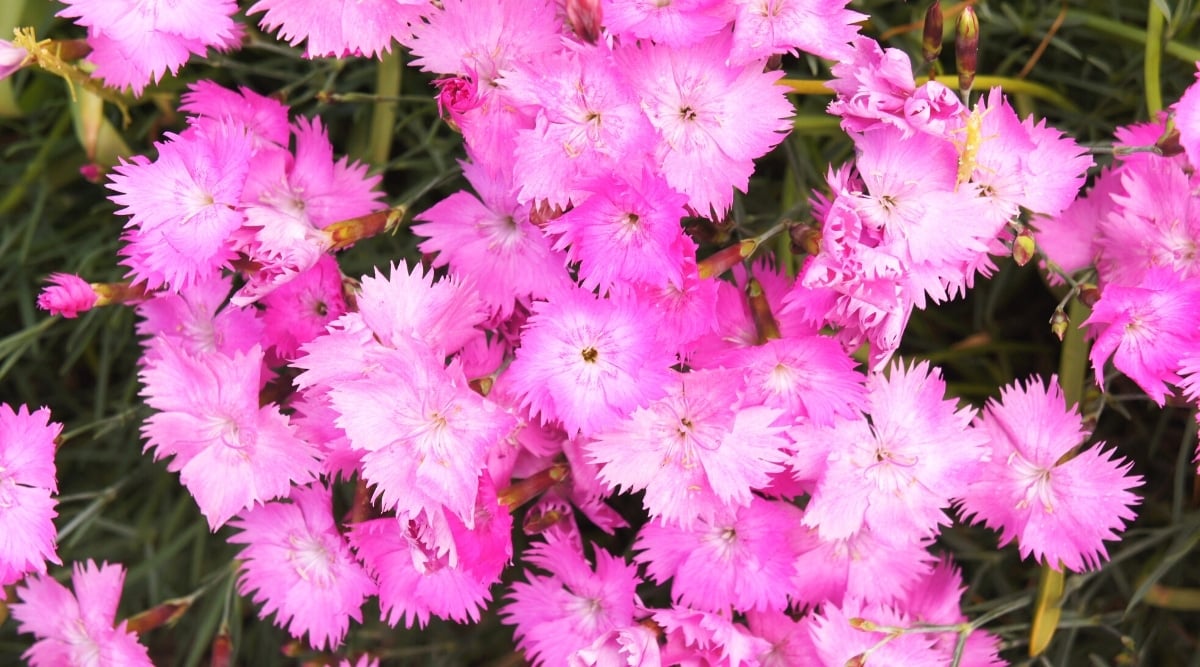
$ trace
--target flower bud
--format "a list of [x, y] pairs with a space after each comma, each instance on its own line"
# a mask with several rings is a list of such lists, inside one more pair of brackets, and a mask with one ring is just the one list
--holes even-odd
[[800, 225], [793, 225], [788, 229], [792, 247], [794, 252], [801, 252], [805, 254], [814, 256], [819, 254], [823, 237], [821, 230], [815, 227]]
[[1063, 310], [1057, 309], [1052, 316], [1050, 323], [1052, 333], [1062, 342], [1067, 332], [1070, 322], [1069, 318]]
[[942, 46], [944, 25], [943, 16], [939, 0], [935, 0], [928, 9], [924, 20], [922, 42], [922, 54], [926, 63], [930, 63], [937, 59], [941, 52]]
[[1032, 231], [1025, 227], [1015, 238], [1012, 245], [1012, 255], [1014, 260], [1018, 266], [1025, 266], [1034, 257], [1036, 250], [1036, 243]]
[[758, 334], [758, 340], [760, 344], [770, 340], [782, 338], [777, 322], [772, 313], [761, 284], [758, 280], [753, 278], [748, 282], [747, 291], [752, 315]]
[[581, 40], [593, 45], [599, 39], [602, 22], [602, 9], [600, 0], [566, 0], [565, 6], [568, 22], [574, 32]]
[[139, 635], [165, 625], [173, 625], [191, 606], [192, 598], [178, 598], [166, 601], [137, 614], [127, 620], [127, 630]]
[[967, 93], [971, 90], [977, 71], [980, 27], [978, 18], [973, 7], [966, 6], [958, 19], [955, 44], [956, 56], [956, 66], [958, 74], [960, 91]]
[[1090, 308], [1095, 306], [1100, 299], [1101, 295], [1101, 291], [1096, 285], [1088, 283], [1081, 286], [1078, 297], [1082, 303]]

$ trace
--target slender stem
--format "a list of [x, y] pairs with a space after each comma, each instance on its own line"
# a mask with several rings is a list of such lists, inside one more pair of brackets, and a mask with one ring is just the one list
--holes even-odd
[[[1011, 77], [987, 75], [977, 75], [975, 79], [973, 88], [984, 89], [998, 86], [1007, 92], [1015, 94], [1023, 93], [1049, 102], [1062, 109], [1069, 111], [1078, 111], [1078, 107], [1063, 95], [1041, 84]], [[833, 91], [824, 80], [787, 78], [779, 80], [780, 84], [791, 88], [794, 93], [805, 95], [832, 95]], [[958, 74], [936, 76], [936, 81], [955, 89], [958, 84]]]
[[[1132, 42], [1145, 44], [1149, 41], [1146, 32], [1139, 29], [1103, 16], [1077, 10], [1071, 10], [1070, 16], [1081, 21], [1083, 26], [1100, 32]], [[1184, 62], [1193, 63], [1200, 60], [1200, 49], [1173, 40], [1159, 45], [1166, 54]], [[1155, 3], [1151, 2], [1152, 8]]]
[[1162, 45], [1164, 25], [1164, 17], [1156, 2], [1149, 2], [1145, 48], [1144, 65], [1145, 96], [1149, 116], [1152, 121], [1157, 118], [1159, 113], [1163, 108], [1163, 103], [1160, 76], [1162, 55]]
[[385, 101], [399, 96], [401, 86], [403, 67], [401, 50], [397, 48], [384, 55], [377, 68], [376, 77], [375, 94], [380, 101], [376, 103], [373, 109], [366, 157], [371, 164], [380, 167], [386, 164], [390, 154], [396, 119], [396, 104], [392, 101]]

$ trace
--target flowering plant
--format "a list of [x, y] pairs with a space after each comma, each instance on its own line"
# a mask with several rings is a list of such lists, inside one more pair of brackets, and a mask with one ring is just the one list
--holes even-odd
[[[13, 318], [22, 328], [0, 342], [0, 377], [14, 388], [0, 403], [0, 612], [17, 656], [34, 665], [272, 663], [282, 655], [311, 665], [472, 663], [511, 654], [534, 665], [1002, 665], [1026, 659], [1160, 661], [1200, 631], [1168, 610], [1197, 608], [1183, 558], [1195, 543], [1196, 407], [1200, 394], [1196, 165], [1200, 165], [1200, 54], [1170, 37], [1200, 19], [1189, 3], [1145, 10], [1145, 109], [1118, 104], [1117, 88], [1066, 83], [1070, 53], [1128, 30], [1086, 10], [1041, 8], [1021, 25], [992, 2], [897, 7], [840, 0], [463, 0], [375, 2], [69, 0], [19, 3], [0, 88], [19, 176], [0, 201]], [[1171, 640], [1146, 629], [1166, 617], [1179, 630]], [[1030, 46], [1021, 68], [997, 55]], [[1089, 54], [1091, 68], [1129, 61]]]

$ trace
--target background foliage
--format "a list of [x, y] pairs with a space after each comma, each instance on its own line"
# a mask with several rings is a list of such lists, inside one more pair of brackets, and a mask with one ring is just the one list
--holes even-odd
[[[58, 454], [60, 555], [65, 563], [88, 558], [123, 563], [129, 570], [120, 616], [127, 616], [166, 600], [204, 590], [178, 624], [142, 637], [159, 665], [202, 665], [221, 618], [228, 617], [238, 665], [296, 664], [287, 634], [257, 619], [253, 605], [232, 593], [235, 551], [208, 531], [193, 502], [165, 466], [142, 455], [138, 427], [149, 411], [139, 402], [133, 313], [116, 307], [86, 313], [76, 321], [51, 318], [35, 308], [36, 296], [49, 272], [70, 271], [95, 282], [121, 279], [116, 253], [122, 223], [103, 186], [83, 179], [80, 167], [122, 152], [146, 153], [163, 132], [182, 128], [177, 99], [188, 82], [206, 78], [280, 97], [298, 114], [322, 116], [337, 147], [382, 171], [388, 201], [418, 212], [464, 186], [456, 161], [463, 153], [456, 133], [439, 119], [428, 77], [404, 66], [403, 53], [383, 60], [303, 60], [299, 52], [251, 29], [243, 51], [196, 61], [131, 103], [132, 121], [127, 127], [110, 104], [104, 114], [114, 131], [89, 153], [74, 124], [86, 114], [61, 80], [42, 72], [24, 70], [0, 84], [0, 401], [50, 407], [55, 419], [66, 424], [67, 443]], [[1095, 417], [1096, 439], [1115, 444], [1147, 480], [1138, 519], [1100, 572], [1068, 577], [1065, 610], [1057, 637], [1037, 665], [1200, 665], [1200, 572], [1200, 487], [1191, 459], [1196, 443], [1195, 423], [1182, 408], [1158, 409], [1130, 383], [1113, 377], [1102, 397], [1089, 376], [1083, 411]], [[1158, 87], [1168, 105], [1194, 80], [1199, 10], [1191, 0], [1045, 2], [975, 2], [983, 26], [979, 73], [1034, 81], [1060, 94], [1067, 104], [1016, 94], [1013, 104], [1023, 113], [1033, 113], [1103, 153], [1116, 126], [1147, 120], [1147, 91]], [[928, 358], [944, 368], [954, 394], [977, 406], [1016, 379], [1059, 372], [1061, 346], [1046, 324], [1058, 300], [1031, 265], [1020, 269], [1005, 259], [996, 277], [977, 286], [968, 298], [914, 315], [900, 352], [907, 358]], [[717, 241], [766, 227], [781, 215], [802, 216], [807, 192], [821, 187], [826, 167], [852, 158], [852, 145], [824, 112], [825, 96], [797, 96], [796, 132], [761, 163], [748, 195], [738, 198], [729, 226], [697, 228], [697, 234]], [[991, 532], [954, 527], [940, 541], [965, 569], [970, 615], [1022, 598], [1031, 603], [987, 626], [1006, 640], [1005, 657], [1017, 664], [1026, 659], [1031, 609], [1039, 568], [1020, 561], [1012, 547], [997, 552]], [[493, 607], [480, 625], [466, 628], [435, 622], [424, 632], [389, 629], [367, 608], [368, 624], [349, 636], [353, 648], [369, 649], [390, 665], [523, 664], [512, 648], [511, 630], [499, 624]], [[920, 19], [927, 3], [876, 0], [852, 3], [872, 18], [862, 31], [920, 60]], [[34, 25], [40, 37], [77, 38], [80, 29], [53, 16], [60, 6], [44, 0], [6, 0], [0, 4], [0, 36], [19, 25]], [[399, 257], [416, 257], [413, 236], [406, 229], [363, 243], [340, 258], [344, 273], [354, 277]], [[1159, 83], [1145, 75], [1148, 5], [1153, 4], [1167, 17]], [[0, 626], [0, 664], [14, 664], [29, 642], [9, 621]], [[811, 58], [784, 60], [791, 78], [829, 78], [828, 65]], [[618, 551], [630, 547], [633, 529], [602, 542]], [[627, 518], [637, 517], [638, 498], [615, 501]], [[953, 50], [948, 41], [939, 65], [953, 73]], [[395, 103], [376, 104], [375, 94], [396, 95]]]

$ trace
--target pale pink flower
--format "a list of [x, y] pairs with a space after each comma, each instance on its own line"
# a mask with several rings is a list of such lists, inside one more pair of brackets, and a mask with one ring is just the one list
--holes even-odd
[[248, 172], [252, 145], [244, 126], [223, 123], [207, 126], [203, 132], [193, 128], [156, 145], [159, 155], [153, 163], [141, 155], [114, 168], [109, 188], [117, 193], [109, 198], [122, 207], [117, 213], [130, 216], [123, 238], [125, 245], [121, 252], [135, 282], [154, 288], [166, 286], [173, 291], [179, 291], [226, 268], [234, 256], [229, 237], [246, 221], [239, 204]]
[[[912, 621], [932, 625], [951, 626], [969, 621], [960, 608], [960, 601], [965, 590], [959, 570], [944, 556], [931, 571], [912, 586], [906, 598], [900, 606]], [[976, 630], [967, 635], [960, 664], [975, 667], [998, 667], [1009, 664], [999, 659], [1000, 639], [989, 633]], [[946, 659], [952, 659], [958, 639], [958, 633], [942, 632], [927, 635], [933, 639], [935, 648], [943, 653]]]
[[815, 647], [810, 634], [811, 616], [806, 615], [794, 621], [788, 613], [781, 611], [746, 612], [746, 622], [750, 634], [766, 641], [770, 645], [767, 650], [757, 656], [759, 667], [794, 667], [802, 665], [816, 665], [818, 660]]
[[18, 623], [18, 632], [35, 634], [37, 640], [22, 656], [33, 667], [93, 667], [97, 666], [152, 667], [146, 647], [140, 644], [136, 635], [126, 630], [126, 620], [114, 625], [117, 608], [126, 572], [120, 565], [101, 564], [98, 568], [91, 560], [84, 564], [75, 563], [73, 570], [74, 594], [51, 577], [41, 576], [27, 580], [26, 585], [17, 589], [22, 602], [10, 605], [12, 616]]
[[89, 283], [78, 276], [71, 274], [57, 272], [51, 274], [47, 279], [50, 285], [44, 288], [38, 297], [37, 304], [40, 309], [49, 311], [53, 315], [61, 315], [66, 318], [76, 318], [79, 313], [91, 310], [100, 299]]
[[1111, 202], [1101, 211], [1107, 214], [1098, 220], [1099, 231], [1097, 267], [1105, 282], [1133, 286], [1143, 281], [1147, 272], [1157, 267], [1170, 268], [1187, 279], [1200, 275], [1200, 255], [1197, 251], [1197, 240], [1200, 236], [1200, 202], [1193, 193], [1199, 183], [1176, 161], [1157, 158], [1152, 160], [1147, 159], [1122, 165], [1117, 172], [1120, 183], [1108, 186]]
[[1107, 556], [1104, 540], [1118, 540], [1118, 532], [1135, 516], [1132, 507], [1141, 500], [1128, 489], [1141, 485], [1142, 477], [1128, 474], [1133, 464], [1115, 458], [1114, 450], [1103, 451], [1103, 442], [1064, 461], [1064, 456], [1086, 440], [1081, 417], [1075, 408], [1068, 409], [1055, 377], [1047, 387], [1039, 378], [1023, 386], [1017, 383], [1002, 389], [1000, 401], [991, 400], [978, 422], [978, 429], [987, 435], [992, 458], [977, 481], [973, 483], [962, 501], [963, 518], [1001, 531], [1001, 546], [1017, 538], [1022, 557], [1033, 557], [1053, 568], [1080, 571], [1096, 569]]
[[738, 0], [734, 32], [734, 42], [730, 57], [731, 64], [742, 64], [767, 58], [772, 55], [789, 53], [797, 56], [799, 51], [804, 51], [829, 60], [840, 61], [848, 58], [852, 50], [849, 44], [858, 34], [858, 24], [868, 16], [846, 9], [847, 0]]
[[550, 542], [536, 544], [524, 553], [524, 561], [550, 574], [546, 576], [526, 572], [527, 582], [518, 581], [512, 585], [508, 603], [500, 612], [504, 622], [513, 626], [517, 645], [535, 666], [568, 664], [568, 656], [588, 646], [611, 631], [629, 627], [633, 624], [635, 611], [642, 605], [634, 590], [638, 584], [637, 568], [599, 547], [595, 548], [595, 567], [588, 563], [579, 544], [569, 539], [558, 539]]
[[785, 417], [792, 422], [831, 425], [837, 417], [850, 417], [865, 407], [865, 375], [856, 369], [857, 364], [836, 340], [825, 336], [807, 335], [768, 340], [764, 344], [740, 349], [740, 354], [726, 358], [726, 362], [734, 365], [745, 373], [744, 405], [763, 405], [784, 410]]
[[955, 402], [944, 398], [946, 388], [940, 372], [924, 362], [913, 367], [893, 366], [887, 376], [877, 372], [867, 379], [867, 413], [855, 419], [840, 419], [831, 427], [799, 426], [791, 434], [798, 450], [813, 449], [827, 451], [828, 465], [818, 482], [805, 514], [804, 525], [817, 528], [824, 540], [846, 539], [866, 526], [893, 541], [907, 541], [934, 536], [941, 526], [951, 523], [945, 511], [954, 499], [960, 497], [979, 473], [985, 454], [985, 436], [969, 427], [975, 412], [968, 409], [958, 410]]
[[311, 58], [327, 56], [340, 57], [351, 55], [374, 57], [382, 53], [390, 52], [393, 39], [405, 39], [409, 34], [409, 24], [418, 21], [422, 15], [434, 10], [425, 0], [388, 0], [384, 2], [342, 2], [331, 4], [322, 0], [259, 0], [247, 10], [247, 14], [264, 12], [259, 25], [267, 32], [278, 30], [279, 38], [294, 46], [307, 39], [305, 56]]
[[848, 597], [875, 603], [891, 604], [904, 598], [915, 582], [928, 573], [936, 559], [927, 549], [933, 544], [932, 538], [913, 540], [898, 539], [885, 530], [875, 531], [867, 527], [846, 539], [822, 540], [816, 530], [805, 532], [798, 546], [801, 555], [797, 558], [790, 590], [796, 591], [794, 605], [815, 606], [827, 602], [838, 606]]
[[840, 59], [831, 69], [834, 78], [828, 83], [837, 95], [828, 108], [829, 113], [842, 118], [841, 127], [848, 132], [859, 132], [883, 124], [896, 125], [906, 130], [906, 136], [912, 132], [905, 120], [904, 110], [906, 102], [916, 88], [910, 59], [902, 50], [894, 48], [883, 49], [875, 39], [860, 35], [852, 43], [853, 57]]
[[309, 482], [318, 468], [315, 448], [297, 437], [287, 418], [273, 402], [260, 407], [259, 396], [262, 350], [257, 345], [247, 352], [228, 355], [216, 352], [199, 359], [159, 338], [152, 343], [152, 357], [140, 374], [146, 404], [158, 411], [147, 419], [142, 431], [156, 459], [172, 456], [167, 470], [181, 473], [180, 480], [194, 498], [214, 531], [237, 513], [271, 499], [288, 496], [294, 483]]
[[[935, 646], [935, 639], [929, 634], [912, 632], [893, 634], [887, 628], [912, 626], [915, 622], [900, 610], [889, 605], [864, 602], [854, 598], [849, 598], [839, 605], [827, 604], [813, 614], [811, 632], [822, 665], [850, 665], [857, 664], [902, 665], [906, 667], [944, 667], [948, 664], [947, 657]], [[852, 619], [863, 619], [884, 628], [876, 629], [864, 629], [852, 624]]]
[[637, 624], [606, 632], [596, 639], [587, 648], [582, 648], [567, 656], [567, 667], [661, 667], [662, 663], [656, 633], [645, 625]]
[[801, 530], [802, 511], [790, 503], [769, 501], [755, 497], [748, 506], [721, 513], [711, 522], [701, 521], [687, 530], [657, 521], [650, 522], [643, 527], [634, 546], [639, 552], [634, 561], [646, 565], [646, 574], [659, 585], [672, 578], [672, 601], [695, 609], [721, 613], [787, 609], [792, 592], [790, 583], [798, 554], [796, 533]]
[[740, 376], [732, 371], [710, 370], [676, 375], [663, 398], [638, 409], [584, 446], [592, 461], [601, 465], [599, 476], [608, 489], [628, 492], [645, 491], [644, 505], [651, 517], [687, 528], [702, 520], [711, 523], [728, 510], [749, 505], [753, 498], [752, 490], [768, 485], [771, 473], [781, 470], [789, 442], [783, 434], [785, 427], [776, 423], [783, 411], [762, 406], [742, 407], [732, 400], [739, 388]]
[[194, 125], [203, 125], [209, 123], [233, 122], [244, 126], [255, 141], [256, 149], [272, 144], [282, 147], [287, 147], [290, 132], [287, 106], [277, 100], [263, 96], [244, 86], [235, 91], [223, 87], [211, 81], [203, 80], [188, 85], [188, 91], [181, 96], [179, 110], [189, 114], [188, 123]]
[[348, 629], [350, 619], [361, 622], [361, 607], [367, 597], [375, 592], [375, 584], [355, 559], [332, 517], [331, 492], [323, 486], [316, 485], [295, 490], [291, 495], [292, 503], [270, 502], [239, 515], [229, 524], [241, 532], [229, 537], [228, 542], [245, 545], [237, 557], [244, 563], [238, 591], [244, 595], [254, 594], [261, 619], [275, 612], [275, 623], [297, 638], [308, 635], [308, 644], [316, 650], [339, 647]]
[[[54, 524], [57, 488], [55, 462], [55, 441], [63, 429], [62, 424], [51, 422], [49, 408], [41, 408], [31, 413], [24, 404], [15, 411], [7, 403], [0, 403], [0, 587], [12, 584], [29, 572], [46, 573], [46, 561], [60, 563], [56, 551], [57, 530]], [[5, 598], [0, 591], [0, 602]]]
[[678, 0], [666, 3], [649, 0], [603, 0], [604, 26], [615, 36], [628, 38], [630, 43], [639, 38], [672, 47], [681, 47], [696, 43], [725, 29], [734, 17], [734, 6], [721, 0]]
[[22, 47], [18, 47], [8, 40], [0, 39], [0, 80], [7, 78], [24, 66], [29, 55], [28, 51]]
[[669, 368], [674, 362], [673, 356], [655, 343], [654, 332], [643, 325], [650, 317], [647, 307], [635, 299], [616, 297], [601, 300], [578, 288], [572, 288], [552, 297], [550, 301], [537, 303], [523, 331], [515, 359], [501, 378], [529, 410], [544, 421], [559, 420], [569, 434], [591, 434], [610, 427], [634, 409], [660, 396], [671, 375]]
[[224, 50], [237, 46], [243, 30], [232, 18], [237, 8], [235, 0], [64, 0], [67, 7], [59, 12], [58, 16], [76, 19], [77, 24], [88, 27], [89, 61], [96, 65], [95, 74], [117, 89], [130, 85], [138, 96], [148, 83], [156, 82], [168, 71], [175, 75], [192, 54], [205, 55], [209, 46]]
[[1175, 105], [1173, 105], [1175, 124], [1179, 131], [1179, 140], [1187, 156], [1188, 160], [1193, 166], [1200, 165], [1200, 70], [1196, 74], [1197, 81], [1192, 82]]
[[667, 642], [661, 649], [663, 665], [718, 665], [724, 667], [752, 667], [757, 665], [757, 657], [766, 654], [771, 648], [767, 641], [750, 633], [746, 627], [724, 615], [678, 607], [655, 611], [652, 618], [663, 630]]
[[377, 267], [375, 274], [361, 278], [361, 291], [357, 296], [358, 316], [383, 345], [405, 349], [413, 340], [447, 355], [457, 351], [477, 334], [476, 326], [487, 318], [482, 303], [474, 287], [452, 276], [435, 281], [435, 271], [426, 271], [415, 262], [411, 270], [403, 260], [398, 264], [392, 264], [386, 279]]
[[774, 148], [790, 130], [794, 109], [783, 87], [775, 85], [783, 72], [764, 72], [758, 63], [735, 67], [725, 64], [729, 51], [729, 36], [718, 36], [689, 47], [679, 48], [644, 43], [617, 51], [617, 56], [641, 100], [641, 104], [659, 135], [653, 155], [669, 185], [688, 196], [688, 205], [700, 215], [723, 214], [731, 205], [734, 189], [746, 192], [755, 160]]
[[[227, 304], [227, 299], [232, 287], [232, 280], [228, 277], [214, 274], [176, 293], [159, 292], [136, 307], [140, 319], [136, 326], [138, 334], [148, 339], [161, 336], [173, 346], [199, 358], [216, 351], [228, 355], [240, 352], [246, 352], [259, 343], [263, 332], [263, 326], [256, 310], [252, 308], [241, 308]], [[144, 361], [152, 359], [153, 346], [146, 349]]]

